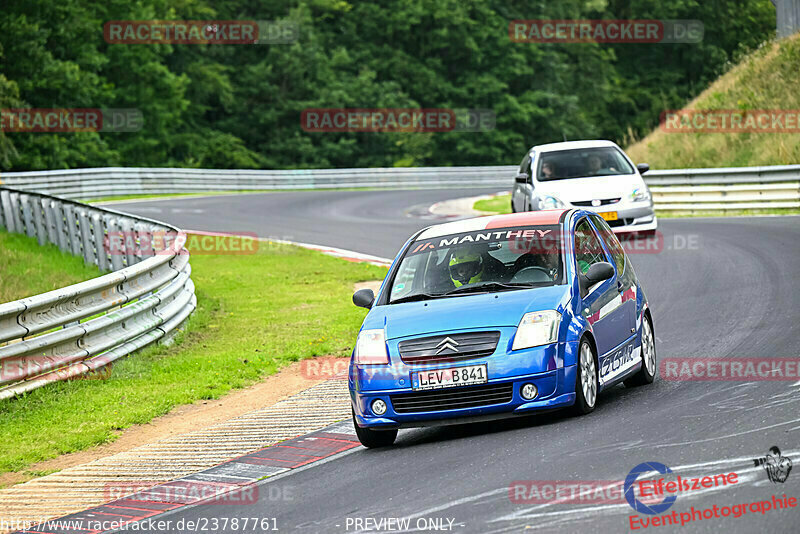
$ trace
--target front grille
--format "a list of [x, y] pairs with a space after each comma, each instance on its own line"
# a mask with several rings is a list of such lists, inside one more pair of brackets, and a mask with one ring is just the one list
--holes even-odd
[[[622, 198], [612, 198], [608, 199], [601, 199], [601, 206], [613, 204], [619, 202]], [[588, 201], [584, 201], [572, 202], [570, 203], [575, 206], [588, 207], [592, 207], [592, 200]]]
[[634, 219], [628, 218], [624, 218], [626, 219], [619, 219], [611, 221], [606, 221], [610, 227], [617, 227], [626, 226], [632, 224], [633, 220]]
[[490, 332], [452, 334], [420, 338], [402, 341], [398, 345], [399, 354], [403, 362], [408, 364], [421, 363], [444, 363], [489, 356], [494, 353], [501, 334], [495, 330]]
[[476, 386], [459, 387], [394, 395], [390, 397], [393, 406], [396, 413], [418, 413], [447, 410], [452, 410], [508, 403], [513, 399], [513, 383], [505, 383]]

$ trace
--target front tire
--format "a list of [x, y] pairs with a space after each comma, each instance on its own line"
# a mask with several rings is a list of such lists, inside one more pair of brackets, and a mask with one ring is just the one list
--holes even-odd
[[633, 376], [624, 381], [625, 387], [633, 387], [650, 384], [654, 381], [656, 373], [656, 367], [657, 363], [653, 331], [649, 320], [646, 315], [643, 321], [642, 330], [641, 349], [643, 362], [640, 371]]
[[356, 421], [354, 412], [352, 412], [353, 424], [358, 438], [362, 445], [368, 448], [378, 448], [391, 446], [394, 442], [398, 433], [398, 429], [386, 430], [374, 430], [360, 427]]
[[597, 399], [598, 383], [597, 371], [595, 354], [590, 342], [584, 337], [580, 343], [576, 379], [576, 401], [574, 407], [574, 412], [578, 415], [584, 415], [592, 412], [595, 408]]

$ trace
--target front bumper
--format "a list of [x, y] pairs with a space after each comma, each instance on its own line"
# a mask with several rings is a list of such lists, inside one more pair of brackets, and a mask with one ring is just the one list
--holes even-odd
[[574, 206], [575, 208], [599, 212], [616, 212], [618, 217], [617, 221], [609, 221], [609, 224], [615, 233], [652, 231], [657, 229], [657, 220], [652, 201], [647, 202], [633, 203], [620, 203], [597, 207]]
[[[404, 364], [394, 357], [391, 366], [361, 366], [351, 364], [349, 376], [350, 395], [357, 423], [360, 427], [381, 428], [399, 428], [459, 423], [524, 415], [538, 411], [555, 409], [575, 404], [576, 365], [564, 366], [565, 352], [576, 350], [571, 344], [559, 343], [512, 352], [505, 349], [508, 334], [504, 331], [496, 352], [492, 356], [442, 364], [423, 366], [424, 370], [483, 364], [487, 365], [488, 382], [477, 386], [461, 386], [424, 391], [414, 391], [411, 387], [411, 373], [421, 369], [417, 366]], [[436, 395], [439, 408], [431, 408], [431, 401], [426, 399], [424, 411], [413, 411], [408, 408], [408, 395], [422, 395], [429, 399], [428, 394]], [[503, 386], [504, 391], [511, 391], [500, 401], [475, 405], [485, 394], [482, 388]], [[525, 383], [533, 383], [538, 391], [537, 396], [529, 401], [521, 397], [520, 390]], [[457, 396], [459, 401], [469, 399], [470, 407], [451, 407], [461, 402], [438, 401], [439, 395]], [[386, 412], [379, 416], [372, 412], [371, 405], [375, 399], [382, 399], [387, 405]], [[393, 398], [406, 405], [399, 409], [395, 409]], [[568, 361], [575, 362], [574, 355], [568, 354]], [[390, 340], [390, 354], [398, 354], [391, 350], [393, 344]]]

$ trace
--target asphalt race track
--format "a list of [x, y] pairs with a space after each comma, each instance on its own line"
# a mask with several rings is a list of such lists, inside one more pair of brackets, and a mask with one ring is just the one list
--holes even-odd
[[[800, 473], [797, 466], [784, 483], [774, 482], [752, 461], [776, 445], [797, 464], [800, 460], [800, 381], [669, 381], [658, 378], [653, 385], [634, 389], [619, 386], [600, 396], [595, 412], [580, 418], [558, 413], [508, 421], [400, 431], [395, 447], [381, 450], [355, 449], [322, 463], [262, 482], [259, 503], [245, 506], [200, 505], [159, 516], [170, 520], [233, 517], [275, 518], [279, 532], [375, 532], [377, 520], [409, 517], [411, 529], [442, 524], [446, 532], [627, 532], [633, 509], [625, 502], [519, 503], [510, 498], [509, 487], [515, 481], [621, 481], [641, 462], [661, 462], [683, 477], [699, 477], [732, 471], [740, 472], [739, 483], [723, 488], [710, 488], [679, 496], [669, 513], [763, 501], [775, 495], [800, 498]], [[797, 356], [800, 351], [800, 248], [800, 217], [661, 220], [663, 250], [630, 255], [647, 293], [653, 312], [659, 360], [669, 357], [733, 358]], [[253, 194], [126, 203], [111, 207], [173, 223], [187, 229], [256, 233], [260, 236], [333, 246], [391, 258], [414, 230], [438, 221], [419, 217], [432, 202], [466, 195], [453, 189], [436, 191], [342, 191]], [[799, 507], [693, 521], [681, 531], [743, 533], [800, 531]], [[293, 498], [269, 499], [268, 487], [290, 488]], [[681, 527], [649, 527], [646, 532], [674, 532]], [[229, 527], [223, 532], [242, 532]]]

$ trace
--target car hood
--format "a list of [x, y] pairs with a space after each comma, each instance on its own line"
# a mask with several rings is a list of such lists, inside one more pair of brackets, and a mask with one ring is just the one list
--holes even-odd
[[644, 183], [640, 175], [615, 175], [598, 177], [576, 178], [541, 182], [537, 182], [535, 192], [536, 196], [550, 195], [565, 201], [569, 202], [611, 198], [628, 198], [633, 189], [644, 187]]
[[372, 329], [385, 328], [387, 339], [415, 336], [445, 331], [511, 326], [516, 327], [526, 312], [554, 309], [561, 311], [569, 301], [570, 285], [556, 286], [488, 293], [378, 306], [371, 309], [364, 321], [363, 329]]

